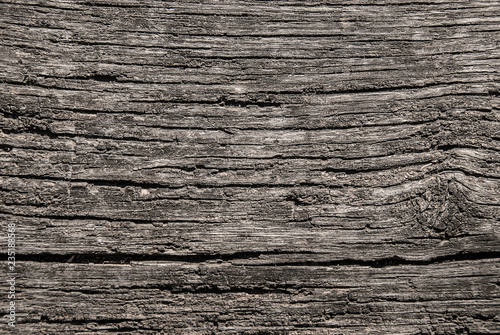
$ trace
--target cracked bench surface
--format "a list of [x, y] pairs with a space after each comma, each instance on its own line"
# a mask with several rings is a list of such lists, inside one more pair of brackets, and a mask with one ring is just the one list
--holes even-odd
[[[30, 1], [12, 0], [0, 4], [0, 221], [16, 224], [16, 329], [8, 327], [5, 308], [0, 333], [37, 334], [441, 334], [492, 334], [500, 332], [500, 2], [492, 1], [234, 1]], [[0, 286], [0, 302], [7, 307], [8, 286]], [[3, 252], [2, 269], [7, 268], [7, 252]], [[7, 247], [7, 233], [0, 240]]]

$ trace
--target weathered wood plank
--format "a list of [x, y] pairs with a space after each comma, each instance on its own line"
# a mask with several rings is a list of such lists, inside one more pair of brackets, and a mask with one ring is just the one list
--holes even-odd
[[128, 265], [39, 263], [25, 262], [20, 268], [21, 296], [37, 296], [37, 300], [22, 301], [24, 323], [20, 327], [30, 332], [57, 330], [61, 333], [135, 331], [152, 334], [168, 328], [173, 334], [205, 334], [213, 331], [228, 334], [252, 334], [274, 328], [290, 334], [304, 333], [303, 329], [316, 332], [327, 331], [351, 334], [368, 333], [382, 334], [389, 333], [411, 334], [419, 330], [423, 333], [449, 333], [467, 331], [471, 333], [496, 332], [500, 330], [497, 318], [499, 305], [498, 274], [498, 259], [472, 261], [446, 262], [426, 265], [400, 265], [379, 267], [351, 265], [313, 266], [235, 266], [221, 260], [205, 263], [134, 262]]
[[[146, 334], [488, 334], [499, 332], [500, 112], [500, 4], [493, 0], [454, 1], [402, 0], [380, 1], [115, 1], [6, 1], [0, 4], [0, 221], [17, 225], [17, 334], [131, 333]], [[7, 302], [8, 288], [0, 286], [1, 303]], [[0, 332], [11, 330], [5, 322], [0, 325]], [[7, 246], [7, 234], [1, 235], [0, 243]]]

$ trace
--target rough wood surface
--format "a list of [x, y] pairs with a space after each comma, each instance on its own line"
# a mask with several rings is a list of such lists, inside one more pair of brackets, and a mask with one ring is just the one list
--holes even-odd
[[[62, 1], [17, 0], [0, 2], [0, 196], [1, 244], [7, 246], [6, 223], [17, 224], [17, 326], [13, 331], [2, 321], [0, 333], [41, 334], [487, 334], [500, 333], [500, 2], [492, 0], [451, 1], [403, 0], [379, 1]], [[6, 316], [7, 285], [0, 286], [1, 315]], [[7, 253], [3, 251], [2, 274], [6, 266]]]

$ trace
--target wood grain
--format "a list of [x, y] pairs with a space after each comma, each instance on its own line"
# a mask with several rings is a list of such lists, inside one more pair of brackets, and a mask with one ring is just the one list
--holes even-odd
[[[17, 225], [17, 326], [13, 334], [489, 334], [500, 332], [500, 36], [500, 2], [492, 0], [450, 1], [406, 0], [378, 1], [72, 1], [0, 1], [0, 219]], [[2, 306], [7, 302], [7, 286], [0, 287]], [[1, 323], [0, 332], [11, 332], [6, 322]], [[7, 233], [1, 234], [0, 243], [7, 246]]]

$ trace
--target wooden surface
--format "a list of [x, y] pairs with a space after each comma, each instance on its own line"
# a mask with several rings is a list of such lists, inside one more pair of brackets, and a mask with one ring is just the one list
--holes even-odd
[[0, 219], [2, 223], [2, 283], [6, 267], [7, 223], [17, 224], [17, 327], [12, 331], [6, 323], [7, 285], [0, 286], [1, 316], [0, 333], [37, 334], [491, 334], [500, 332], [500, 3], [496, 1], [369, 1], [61, 1], [0, 1]]

